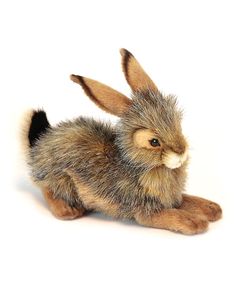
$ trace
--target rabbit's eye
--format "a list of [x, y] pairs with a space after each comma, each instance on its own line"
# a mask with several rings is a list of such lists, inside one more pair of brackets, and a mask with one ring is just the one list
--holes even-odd
[[153, 139], [149, 141], [152, 147], [156, 147], [161, 145], [160, 144], [158, 140], [159, 139]]

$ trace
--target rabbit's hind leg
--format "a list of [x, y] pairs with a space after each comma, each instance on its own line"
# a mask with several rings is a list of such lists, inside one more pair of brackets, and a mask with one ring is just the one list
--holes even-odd
[[72, 205], [70, 204], [65, 200], [61, 198], [55, 197], [53, 193], [50, 189], [50, 188], [45, 187], [42, 191], [45, 199], [48, 205], [50, 210], [53, 214], [55, 216], [60, 219], [65, 220], [70, 220], [81, 217], [84, 213], [85, 212], [85, 208], [80, 204], [81, 205]]
[[65, 172], [61, 172], [61, 174], [56, 176], [51, 176], [42, 182], [38, 183], [38, 186], [41, 187], [44, 197], [52, 213], [58, 218], [64, 220], [69, 220], [81, 217], [85, 213], [85, 209], [82, 203], [78, 194], [78, 191], [73, 181], [69, 175]]

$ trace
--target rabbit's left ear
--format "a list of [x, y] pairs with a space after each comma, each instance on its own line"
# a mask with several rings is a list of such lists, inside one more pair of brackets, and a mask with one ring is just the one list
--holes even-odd
[[81, 85], [86, 95], [98, 106], [103, 110], [109, 113], [117, 116], [121, 116], [127, 111], [130, 106], [132, 102], [130, 99], [121, 93], [104, 84], [89, 78], [84, 77], [76, 75], [71, 75], [70, 77], [72, 81]]
[[125, 77], [133, 92], [141, 91], [150, 90], [154, 92], [158, 92], [158, 89], [154, 83], [151, 79], [143, 69], [132, 53], [125, 49], [120, 49], [120, 51], [122, 58], [122, 66]]

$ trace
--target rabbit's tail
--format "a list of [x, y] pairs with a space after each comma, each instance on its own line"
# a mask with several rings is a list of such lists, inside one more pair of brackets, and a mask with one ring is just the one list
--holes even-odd
[[25, 154], [28, 154], [30, 148], [32, 148], [40, 137], [41, 135], [46, 133], [46, 132], [50, 127], [46, 114], [46, 112], [42, 110], [31, 110], [24, 114], [22, 129], [21, 141], [23, 148]]

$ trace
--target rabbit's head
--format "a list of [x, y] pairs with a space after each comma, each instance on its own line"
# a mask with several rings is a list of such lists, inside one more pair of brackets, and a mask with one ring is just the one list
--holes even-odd
[[101, 83], [81, 76], [71, 75], [71, 79], [81, 85], [88, 96], [100, 107], [104, 110], [121, 118], [117, 125], [117, 134], [116, 143], [124, 159], [129, 163], [150, 168], [158, 166], [165, 166], [171, 169], [179, 168], [187, 159], [187, 143], [182, 133], [181, 125], [182, 111], [178, 109], [176, 97], [171, 95], [165, 96], [161, 94], [153, 82], [132, 54], [125, 49], [121, 49], [122, 61], [122, 66], [126, 79], [132, 90], [132, 94], [130, 99], [117, 91]]

